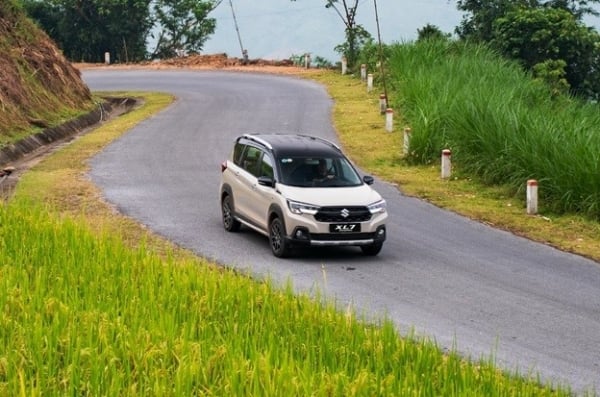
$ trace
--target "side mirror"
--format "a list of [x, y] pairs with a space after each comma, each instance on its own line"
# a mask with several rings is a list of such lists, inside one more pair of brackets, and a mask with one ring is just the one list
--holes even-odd
[[366, 183], [368, 185], [372, 185], [374, 182], [374, 178], [372, 176], [366, 175], [363, 178], [364, 183]]
[[272, 187], [272, 189], [275, 185], [275, 181], [271, 178], [266, 176], [262, 176], [258, 178], [258, 184], [263, 186]]

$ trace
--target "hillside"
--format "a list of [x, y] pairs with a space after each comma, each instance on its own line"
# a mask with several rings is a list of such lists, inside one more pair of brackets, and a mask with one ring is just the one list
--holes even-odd
[[35, 128], [44, 127], [57, 124], [92, 107], [92, 99], [90, 91], [81, 79], [79, 71], [68, 62], [50, 38], [25, 16], [12, 0], [0, 2], [0, 68], [2, 75], [0, 82], [0, 148], [32, 132]]

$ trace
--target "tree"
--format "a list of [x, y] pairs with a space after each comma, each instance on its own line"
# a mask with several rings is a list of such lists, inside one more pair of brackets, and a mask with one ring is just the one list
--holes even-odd
[[535, 73], [541, 80], [548, 81], [554, 80], [552, 87], [564, 87], [564, 78], [571, 88], [571, 92], [589, 98], [600, 98], [600, 37], [594, 29], [585, 26], [582, 20], [586, 14], [597, 14], [592, 5], [600, 0], [472, 0], [457, 0], [458, 8], [467, 13], [456, 31], [461, 39], [487, 42], [506, 56], [520, 61], [526, 69]]
[[514, 9], [532, 7], [538, 6], [538, 0], [457, 0], [457, 8], [467, 13], [463, 18], [460, 25], [456, 28], [456, 32], [461, 39], [466, 39], [476, 41], [488, 41], [492, 39], [493, 22]]
[[522, 9], [509, 12], [494, 23], [493, 32], [492, 46], [507, 56], [519, 60], [527, 70], [533, 70], [540, 64], [552, 65], [546, 61], [564, 61], [564, 67], [565, 77], [574, 92], [586, 96], [592, 95], [586, 88], [588, 76], [595, 66], [598, 50], [597, 46], [600, 45], [600, 35], [594, 30], [585, 26], [569, 11], [563, 8], [543, 8]]
[[417, 41], [434, 39], [432, 40], [445, 40], [450, 38], [452, 34], [442, 32], [438, 26], [427, 23], [424, 27], [420, 28], [422, 29], [417, 29], [418, 36]]
[[26, 11], [41, 26], [63, 51], [66, 57], [72, 60], [91, 62], [103, 62], [105, 52], [110, 52], [113, 60], [120, 62], [136, 61], [148, 58], [147, 41], [155, 24], [158, 31], [158, 41], [153, 56], [169, 57], [181, 52], [199, 52], [206, 40], [214, 31], [216, 23], [214, 19], [208, 18], [208, 13], [220, 4], [222, 0], [44, 0], [21, 0]]
[[220, 4], [221, 0], [216, 1], [184, 0], [155, 0], [153, 8], [157, 25], [159, 29], [156, 47], [151, 57], [166, 58], [176, 56], [183, 53], [196, 53], [201, 51], [206, 41], [215, 30], [216, 22], [213, 18], [209, 18], [208, 14]]
[[467, 12], [460, 24], [455, 30], [461, 39], [466, 39], [482, 41], [489, 41], [492, 37], [492, 26], [495, 20], [504, 16], [509, 12], [521, 9], [544, 8], [562, 9], [567, 11], [574, 15], [577, 20], [581, 20], [585, 14], [597, 15], [597, 12], [592, 8], [591, 4], [596, 3], [600, 3], [600, 0], [488, 0], [457, 0], [457, 8], [462, 11]]
[[150, 0], [22, 0], [24, 8], [31, 18], [36, 20], [40, 25], [59, 46], [63, 51], [66, 57], [72, 60], [92, 62], [99, 62], [103, 60], [105, 52], [110, 52], [115, 60], [123, 62], [144, 59], [146, 55], [146, 38], [152, 25], [149, 10]]
[[356, 22], [356, 16], [359, 3], [359, 0], [353, 0], [353, 4], [348, 0], [326, 0], [325, 8], [333, 9], [341, 19], [345, 26], [345, 35], [346, 41], [334, 48], [339, 52], [346, 57], [348, 67], [352, 68], [356, 65], [360, 50], [364, 44], [368, 42], [371, 36], [367, 30]]

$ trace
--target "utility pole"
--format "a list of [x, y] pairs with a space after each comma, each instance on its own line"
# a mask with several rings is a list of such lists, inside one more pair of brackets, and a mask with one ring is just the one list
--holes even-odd
[[236, 31], [242, 54], [243, 59], [243, 63], [246, 64], [248, 61], [248, 55], [247, 50], [245, 50], [243, 46], [239, 29], [233, 5], [232, 0], [229, 0], [230, 5], [232, 12], [232, 14]]
[[377, 0], [374, 0], [375, 14], [376, 18], [376, 22], [378, 34], [379, 50], [379, 57], [380, 69], [382, 77], [384, 92], [388, 106], [389, 106], [390, 101], [388, 96], [384, 66], [383, 51], [381, 37], [377, 5]]

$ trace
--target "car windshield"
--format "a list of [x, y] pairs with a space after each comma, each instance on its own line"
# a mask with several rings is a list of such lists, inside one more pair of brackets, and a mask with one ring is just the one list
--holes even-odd
[[308, 187], [341, 187], [358, 186], [362, 184], [360, 177], [348, 161], [343, 157], [324, 158], [322, 157], [285, 157], [278, 160], [281, 178], [281, 183], [291, 186]]

